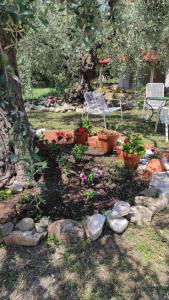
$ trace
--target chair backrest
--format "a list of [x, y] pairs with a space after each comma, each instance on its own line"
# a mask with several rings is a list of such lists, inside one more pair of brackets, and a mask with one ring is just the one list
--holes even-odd
[[163, 107], [160, 111], [160, 116], [159, 114], [160, 118], [161, 123], [166, 124], [166, 123], [169, 124], [169, 107]]
[[102, 111], [107, 108], [107, 105], [104, 98], [103, 94], [95, 92], [93, 92], [93, 95], [96, 101], [97, 105], [98, 108]]
[[[148, 83], [146, 86], [146, 98], [153, 97], [164, 97], [164, 84], [162, 83]], [[147, 103], [151, 105], [152, 107], [156, 107], [157, 108], [161, 106], [164, 102], [163, 100], [147, 100]]]
[[103, 95], [95, 92], [85, 92], [84, 94], [85, 102], [86, 106], [87, 104], [87, 109], [91, 111], [92, 112], [97, 112], [101, 111], [99, 112], [105, 111], [103, 110], [107, 108], [107, 106], [104, 99]]

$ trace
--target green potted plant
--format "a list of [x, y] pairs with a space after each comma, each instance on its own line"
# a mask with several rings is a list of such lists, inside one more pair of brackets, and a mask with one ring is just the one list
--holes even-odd
[[123, 153], [124, 163], [126, 167], [130, 169], [134, 169], [138, 166], [140, 158], [145, 155], [145, 150], [144, 141], [143, 137], [138, 134], [133, 134], [135, 135], [128, 135], [128, 137], [124, 140], [123, 147], [122, 146]]
[[76, 142], [79, 144], [84, 144], [82, 145], [86, 144], [88, 137], [89, 136], [92, 134], [92, 126], [90, 121], [88, 117], [89, 116], [82, 116], [81, 120], [80, 121], [79, 127], [76, 131], [75, 134], [76, 138]]
[[111, 152], [116, 145], [117, 143], [118, 138], [120, 137], [120, 133], [119, 132], [114, 130], [109, 130], [106, 129], [99, 131], [97, 134], [99, 141], [100, 149], [103, 153], [107, 153]]

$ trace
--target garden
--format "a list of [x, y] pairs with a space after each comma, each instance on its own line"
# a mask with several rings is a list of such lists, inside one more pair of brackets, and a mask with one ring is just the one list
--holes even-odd
[[[162, 119], [162, 112], [167, 113], [168, 89], [168, 23], [169, 1], [152, 1], [97, 1], [82, 0], [48, 1], [11, 1], [3, 0], [0, 4], [0, 177], [0, 300], [76, 300], [169, 299], [168, 281], [169, 209], [169, 165], [168, 118]], [[149, 87], [152, 91], [148, 96]]]

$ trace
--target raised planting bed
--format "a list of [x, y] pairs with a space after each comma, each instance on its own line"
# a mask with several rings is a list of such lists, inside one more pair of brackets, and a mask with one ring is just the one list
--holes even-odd
[[45, 131], [44, 132], [44, 140], [48, 143], [65, 144], [73, 144], [75, 141], [75, 131], [73, 130], [47, 130]]

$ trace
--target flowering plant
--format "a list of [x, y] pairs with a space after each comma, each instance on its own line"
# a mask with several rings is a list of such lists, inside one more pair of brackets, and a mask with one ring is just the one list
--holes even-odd
[[134, 134], [136, 135], [128, 135], [128, 136], [124, 141], [123, 147], [123, 151], [130, 154], [136, 154], [140, 156], [143, 156], [145, 153], [144, 141], [143, 137], [138, 134]]
[[86, 181], [87, 179], [87, 177], [85, 173], [83, 172], [80, 173], [80, 178], [82, 182]]
[[102, 170], [101, 170], [98, 168], [94, 168], [92, 169], [93, 173], [95, 179], [96, 177], [96, 179], [101, 177], [103, 173]]
[[77, 133], [80, 134], [86, 133], [86, 132], [85, 128], [80, 127], [80, 128], [77, 129]]
[[102, 170], [101, 170], [98, 168], [93, 168], [91, 171], [90, 170], [86, 176], [85, 172], [81, 172], [80, 174], [80, 178], [83, 183], [86, 181], [90, 184], [93, 184], [94, 179], [97, 179], [101, 177], [102, 175]]

